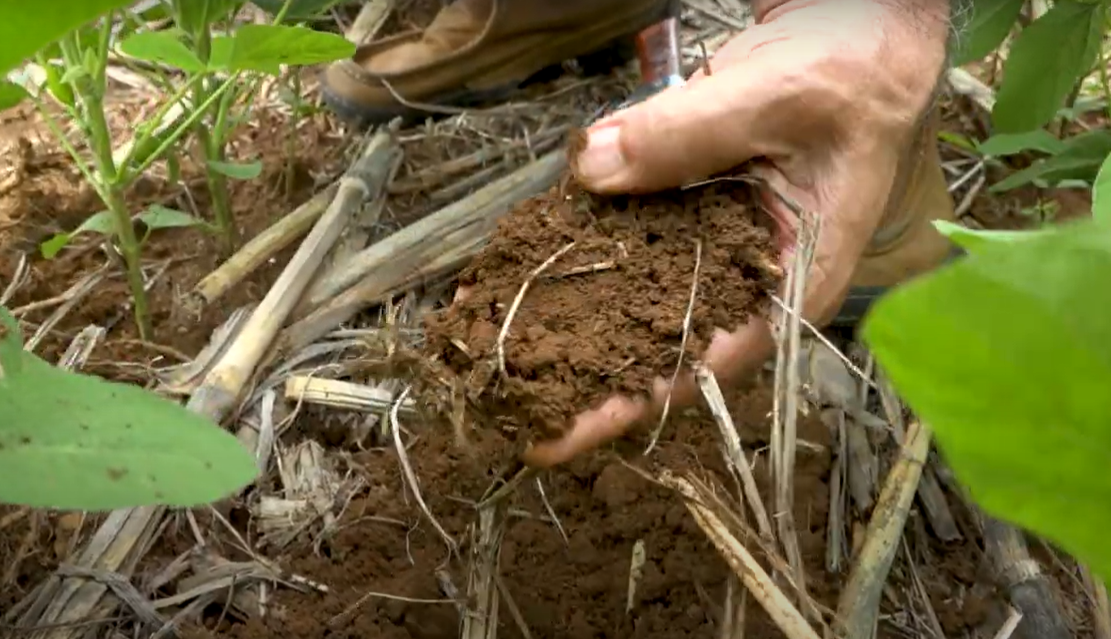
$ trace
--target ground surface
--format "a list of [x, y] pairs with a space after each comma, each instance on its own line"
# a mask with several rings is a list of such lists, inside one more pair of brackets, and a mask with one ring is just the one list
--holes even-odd
[[[521, 621], [508, 603], [501, 606], [500, 637], [546, 637], [717, 637], [729, 570], [676, 497], [630, 470], [610, 451], [540, 475], [547, 504], [533, 483], [517, 495], [500, 556], [500, 574]], [[330, 436], [335, 424], [363, 417], [308, 408], [297, 414], [281, 445], [319, 444], [338, 475], [353, 487], [335, 507], [336, 521], [260, 551], [284, 570], [318, 586], [269, 588], [265, 608], [211, 603], [183, 632], [184, 637], [389, 638], [439, 639], [459, 636], [460, 613], [449, 594], [467, 589], [466, 558], [450, 558], [445, 542], [418, 507], [389, 438], [371, 437], [361, 447]], [[612, 321], [611, 308], [631, 308], [660, 287], [644, 290], [645, 278], [666, 287], [666, 311], [630, 345], [611, 343], [590, 368], [594, 371], [635, 358], [622, 381], [574, 389], [568, 376], [557, 385], [542, 371], [527, 390], [526, 414], [551, 415], [544, 407], [587, 404], [605, 390], [644, 390], [653, 362], [674, 360], [694, 264], [694, 248], [668, 239], [680, 226], [704, 229], [703, 300], [695, 309], [692, 353], [719, 313], [750, 310], [749, 302], [763, 295], [762, 286], [715, 290], [717, 278], [733, 269], [762, 271], [754, 254], [735, 265], [715, 254], [751, 237], [767, 242], [744, 217], [727, 222], [711, 214], [664, 220], [633, 211], [611, 226], [555, 201], [549, 217], [530, 215], [533, 225], [507, 228], [492, 253], [472, 267], [477, 291], [466, 308], [512, 301], [525, 273], [573, 238], [579, 244], [550, 271], [613, 260], [621, 240], [630, 256], [624, 267], [539, 285], [521, 308], [507, 354], [515, 372], [547, 365], [528, 345], [583, 326], [581, 317], [540, 333], [544, 317], [567, 320], [557, 302], [576, 296]], [[147, 250], [156, 328], [151, 343], [139, 342], [132, 328], [124, 282], [114, 269], [43, 334], [35, 352], [53, 362], [79, 330], [92, 322], [111, 328], [83, 369], [119, 381], [150, 383], [151, 369], [194, 357], [232, 310], [262, 298], [293, 251], [288, 249], [213, 306], [200, 309], [189, 302], [190, 287], [222, 261], [214, 241], [199, 231], [177, 230], [155, 233]], [[100, 207], [62, 155], [37, 141], [34, 122], [6, 112], [0, 144], [8, 161], [0, 174], [0, 292], [7, 288], [25, 259], [28, 275], [6, 303], [20, 317], [26, 337], [35, 333], [65, 301], [59, 297], [106, 262], [93, 237], [79, 240], [52, 261], [39, 257], [36, 246], [55, 232], [72, 229]], [[878, 637], [931, 637], [930, 626], [950, 637], [993, 636], [1007, 614], [985, 571], [976, 528], [958, 498], [951, 500], [963, 538], [946, 544], [937, 540], [917, 507], [884, 598]], [[263, 158], [265, 169], [259, 180], [234, 184], [233, 206], [244, 241], [273, 223], [342, 170], [347, 145], [327, 118], [315, 117], [294, 129], [296, 155], [289, 155], [288, 117], [264, 112], [239, 143], [239, 156]], [[429, 509], [451, 538], [462, 543], [475, 535], [475, 504], [505, 468], [491, 462], [490, 452], [502, 446], [499, 433], [477, 429], [469, 446], [460, 446], [452, 429], [411, 415], [402, 417], [406, 451]], [[0, 619], [87, 542], [98, 518], [0, 507]], [[811, 594], [823, 605], [834, 606], [845, 572], [827, 569], [827, 528], [835, 453], [829, 428], [814, 413], [801, 421], [795, 512]], [[438, 174], [436, 187], [421, 188], [430, 168], [484, 148], [466, 145], [458, 129], [441, 135], [430, 125], [407, 136], [427, 138], [410, 148], [378, 230], [386, 234], [472, 189], [486, 161]], [[191, 519], [176, 514], [136, 570], [135, 584], [147, 584], [204, 537], [206, 550], [238, 562], [249, 559], [232, 535], [201, 509]], [[708, 417], [697, 410], [676, 413], [662, 436], [658, 458], [671, 467], [689, 469], [726, 486], [717, 436]], [[748, 455], [755, 455], [757, 480], [764, 483], [771, 401], [767, 377], [728, 399]], [[184, 190], [154, 175], [130, 195], [135, 210], [154, 202], [208, 215], [204, 189], [187, 169]], [[1091, 635], [1075, 568], [1047, 547], [1035, 546], [1037, 557], [1051, 572], [1078, 636]], [[976, 196], [970, 214], [982, 223], [1006, 228], [1030, 223], [1019, 213], [1044, 197], [1028, 189], [1007, 198]], [[249, 504], [235, 504], [224, 511], [237, 533], [252, 548], [264, 533]], [[749, 598], [746, 636], [762, 639], [781, 636]], [[646, 567], [627, 613], [630, 559], [637, 540], [645, 544]], [[525, 161], [534, 148], [497, 143], [501, 172]], [[466, 344], [489, 354], [490, 335], [502, 310], [494, 310], [476, 345], [467, 332]], [[853, 513], [847, 553], [860, 541], [868, 512]], [[1073, 193], [1059, 197], [1062, 219], [1083, 208]], [[972, 125], [962, 111], [952, 110], [946, 125], [967, 133]], [[179, 583], [169, 582], [144, 595], [153, 599], [178, 594]], [[556, 128], [533, 121], [551, 145], [559, 142]], [[580, 92], [597, 103], [610, 95], [607, 88]], [[662, 333], [671, 341], [669, 351], [647, 344]], [[563, 362], [582, 348], [576, 342], [555, 359]], [[133, 114], [123, 107], [117, 119], [125, 126]], [[638, 464], [637, 450], [629, 446], [625, 459]], [[501, 135], [493, 124], [476, 137]], [[876, 449], [890, 451], [890, 442], [876, 440]], [[103, 637], [117, 619], [102, 622]], [[436, 2], [419, 3], [428, 14]]]

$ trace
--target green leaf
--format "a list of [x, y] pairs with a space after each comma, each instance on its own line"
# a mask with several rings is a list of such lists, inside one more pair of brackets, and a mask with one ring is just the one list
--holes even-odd
[[1111, 523], [1111, 474], [1106, 473], [1111, 460], [1111, 337], [1111, 287], [1106, 286], [1106, 274], [1111, 271], [1111, 232], [1091, 220], [1036, 235], [1021, 243], [986, 245], [976, 254], [901, 286], [877, 302], [862, 331], [901, 396], [935, 432], [941, 450], [978, 505], [988, 512], [1053, 541], [1103, 577], [1111, 576], [1111, 546], [1105, 542]]
[[92, 232], [104, 235], [111, 235], [114, 231], [114, 221], [111, 212], [107, 211], [101, 211], [89, 217], [76, 229], [72, 233], [73, 236], [84, 232]]
[[182, 40], [182, 34], [176, 30], [149, 31], [133, 34], [122, 41], [119, 46], [124, 53], [141, 60], [165, 64], [189, 72], [197, 72], [205, 70], [205, 65], [197, 56]]
[[190, 507], [217, 501], [252, 481], [258, 471], [252, 456], [233, 435], [175, 403], [135, 386], [105, 382], [98, 378], [57, 369], [29, 353], [21, 352], [20, 371], [6, 370], [5, 385], [0, 387], [0, 468], [0, 502], [42, 508], [100, 510], [156, 504]]
[[975, 252], [987, 245], [1002, 243], [1011, 243], [1024, 241], [1035, 235], [1041, 231], [1010, 231], [988, 230], [975, 230], [944, 220], [936, 220], [932, 223], [938, 231], [959, 246], [969, 252]]
[[1055, 155], [1037, 161], [1027, 168], [1013, 174], [990, 187], [990, 192], [1001, 192], [1021, 186], [1038, 179], [1051, 183], [1074, 179], [1090, 181], [1094, 180], [1099, 168], [1111, 150], [1111, 132], [1104, 129], [1096, 129], [1067, 139], [1063, 143], [1065, 147]]
[[27, 58], [51, 44], [65, 34], [109, 12], [133, 4], [128, 0], [51, 0], [48, 7], [32, 2], [5, 2], [0, 12], [0, 74], [5, 75]]
[[1104, 161], [1092, 186], [1092, 217], [1102, 222], [1111, 222], [1111, 154]]
[[22, 369], [23, 353], [23, 346], [20, 326], [17, 321], [4, 306], [0, 306], [0, 328], [4, 328], [4, 332], [0, 334], [0, 376], [0, 393], [7, 377], [19, 373]]
[[1084, 3], [1077, 0], [1058, 0], [1048, 12], [1025, 28], [1016, 39], [1003, 68], [1003, 77], [992, 116], [996, 133], [1018, 133], [1040, 128], [1052, 120], [1077, 81], [1088, 72], [1097, 57], [1103, 32], [1105, 10], [1100, 3]]
[[960, 31], [964, 35], [957, 41], [957, 50], [954, 56], [954, 65], [959, 66], [982, 59], [997, 48], [1015, 25], [1019, 14], [1024, 4], [1024, 0], [978, 0], [972, 3], [972, 8], [964, 26]]
[[978, 154], [979, 152], [976, 144], [967, 137], [961, 134], [948, 131], [939, 131], [937, 135], [939, 141], [947, 143], [974, 154]]
[[[280, 72], [280, 65], [308, 65], [322, 63], [350, 57], [354, 54], [355, 45], [341, 36], [297, 26], [247, 24], [240, 27], [232, 37], [214, 38], [211, 64], [215, 66], [219, 60], [231, 71], [256, 71], [276, 75]], [[226, 41], [217, 45], [220, 40]]]
[[150, 230], [170, 228], [184, 228], [204, 225], [203, 221], [187, 213], [159, 205], [152, 205], [145, 211], [137, 216]]
[[[290, 0], [288, 9], [283, 21], [291, 22], [308, 20], [319, 16], [326, 11], [341, 2], [343, 0]], [[255, 0], [251, 2], [272, 16], [277, 16], [288, 0]]]
[[47, 89], [58, 101], [72, 109], [76, 107], [76, 98], [72, 86], [62, 81], [65, 70], [61, 65], [50, 63], [43, 60], [44, 64], [41, 65], [45, 73]]
[[990, 156], [1005, 156], [1018, 154], [1030, 150], [1040, 151], [1051, 155], [1058, 153], [1066, 148], [1065, 143], [1044, 129], [1036, 129], [1028, 132], [994, 135], [978, 145], [978, 149], [982, 154]]
[[21, 102], [28, 97], [28, 93], [22, 86], [6, 80], [0, 80], [0, 111], [2, 111], [16, 106]]
[[207, 165], [211, 170], [230, 178], [240, 180], [247, 180], [256, 178], [260, 175], [263, 167], [261, 162], [257, 161], [249, 163], [236, 163], [213, 161], [208, 161]]
[[72, 239], [72, 235], [68, 233], [59, 233], [54, 235], [40, 244], [40, 252], [45, 259], [52, 259], [64, 248], [69, 244]]

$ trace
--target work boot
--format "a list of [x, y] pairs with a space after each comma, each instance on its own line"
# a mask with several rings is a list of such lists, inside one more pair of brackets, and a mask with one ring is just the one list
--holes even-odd
[[570, 59], [600, 51], [612, 43], [631, 38], [641, 30], [663, 19], [672, 7], [667, 0], [457, 0], [441, 10], [427, 29], [389, 37], [359, 47], [353, 58], [330, 65], [322, 78], [324, 102], [342, 117], [366, 124], [384, 123], [398, 116], [405, 118], [424, 117], [430, 113], [419, 105], [463, 105], [501, 98], [537, 72]]
[[941, 166], [937, 137], [939, 120], [936, 112], [931, 115], [901, 163], [886, 211], [878, 229], [855, 270], [848, 297], [833, 322], [834, 326], [855, 326], [863, 317], [872, 303], [893, 286], [924, 273], [961, 254], [959, 250], [932, 225], [933, 220], [956, 221], [955, 209]]

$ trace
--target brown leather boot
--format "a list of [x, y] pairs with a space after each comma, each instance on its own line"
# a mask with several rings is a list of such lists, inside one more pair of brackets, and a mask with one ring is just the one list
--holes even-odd
[[960, 255], [960, 251], [933, 227], [933, 220], [956, 221], [955, 208], [942, 170], [937, 140], [939, 120], [935, 110], [902, 162], [888, 206], [880, 226], [857, 266], [848, 297], [832, 324], [836, 326], [854, 326], [866, 313], [872, 302], [893, 286], [933, 269], [953, 257]]
[[385, 122], [395, 117], [428, 116], [416, 104], [459, 105], [499, 98], [536, 73], [555, 64], [604, 49], [607, 45], [635, 34], [664, 17], [669, 8], [668, 0], [457, 0], [442, 10], [426, 30], [392, 36], [360, 47], [352, 59], [333, 64], [324, 73], [322, 81], [324, 102], [341, 116], [367, 124]]

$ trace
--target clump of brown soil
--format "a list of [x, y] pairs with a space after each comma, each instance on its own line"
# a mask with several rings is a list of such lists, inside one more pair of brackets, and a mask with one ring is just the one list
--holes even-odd
[[[645, 395], [657, 376], [670, 374], [678, 363], [693, 283], [697, 286], [684, 355], [688, 364], [702, 353], [716, 327], [731, 330], [754, 314], [765, 312], [767, 299], [780, 281], [772, 225], [758, 209], [751, 187], [731, 180], [644, 196], [601, 197], [587, 192], [569, 180], [545, 194], [522, 203], [502, 220], [489, 244], [460, 277], [461, 295], [451, 307], [427, 319], [427, 354], [442, 363], [464, 383], [474, 408], [499, 424], [507, 436], [533, 435], [541, 438], [561, 435], [570, 415], [592, 407], [611, 394]], [[507, 320], [510, 326], [504, 345], [504, 372], [498, 362], [498, 335]], [[530, 284], [512, 318], [511, 307], [526, 281]], [[558, 253], [558, 257], [538, 276], [533, 272]]]

